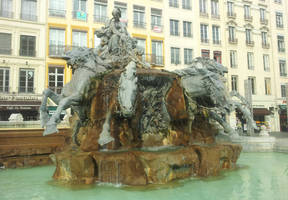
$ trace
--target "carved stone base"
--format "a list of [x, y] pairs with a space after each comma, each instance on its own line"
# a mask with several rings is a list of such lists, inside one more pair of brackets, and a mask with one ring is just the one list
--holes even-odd
[[194, 145], [187, 147], [179, 147], [171, 149], [158, 149], [157, 151], [149, 150], [141, 150], [93, 152], [82, 152], [72, 149], [56, 154], [54, 161], [56, 165], [56, 170], [53, 177], [57, 180], [72, 183], [80, 183], [91, 184], [97, 181], [117, 184], [136, 185], [159, 184], [163, 184], [175, 179], [180, 179], [195, 176], [217, 176], [222, 169], [234, 169], [238, 158], [242, 149], [241, 145], [229, 144], [215, 144], [211, 145]]

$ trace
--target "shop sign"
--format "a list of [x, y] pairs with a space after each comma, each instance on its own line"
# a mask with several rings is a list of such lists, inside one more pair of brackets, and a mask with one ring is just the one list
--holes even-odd
[[24, 96], [20, 95], [22, 96], [10, 95], [2, 95], [4, 96], [0, 96], [0, 100], [5, 101], [15, 101], [19, 100], [26, 101], [41, 101], [41, 97], [39, 96]]

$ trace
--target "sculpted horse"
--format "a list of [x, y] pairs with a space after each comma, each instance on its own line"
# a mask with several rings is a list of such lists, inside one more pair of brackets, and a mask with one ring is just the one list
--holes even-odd
[[[238, 93], [236, 94], [235, 92], [228, 94], [226, 87], [226, 82], [224, 74], [228, 72], [227, 68], [213, 60], [208, 59], [204, 58], [196, 58], [189, 67], [179, 70], [172, 71], [181, 77], [182, 86], [183, 86], [186, 98], [188, 100], [189, 126], [189, 130], [190, 130], [197, 111], [200, 111], [197, 108], [201, 107], [208, 111], [209, 117], [216, 121], [223, 127], [225, 132], [231, 135], [236, 133], [232, 127], [224, 120], [224, 116], [232, 111], [237, 108], [242, 112], [244, 117], [252, 124], [253, 128], [257, 129], [257, 127], [250, 112], [247, 108], [247, 103], [244, 98]], [[232, 96], [236, 97], [241, 101], [236, 101], [232, 100]]]
[[[79, 129], [81, 122], [85, 122], [86, 116], [84, 110], [79, 108], [80, 101], [81, 101], [85, 91], [85, 88], [89, 85], [91, 77], [101, 74], [105, 72], [111, 68], [101, 61], [96, 55], [93, 51], [95, 51], [94, 49], [80, 48], [75, 48], [69, 52], [63, 57], [67, 62], [68, 66], [71, 67], [73, 75], [71, 81], [64, 86], [60, 95], [56, 94], [49, 88], [44, 90], [43, 95], [43, 99], [40, 108], [40, 114], [41, 126], [46, 128], [43, 135], [48, 135], [53, 133], [58, 132], [57, 125], [60, 121], [60, 115], [62, 111], [68, 108], [72, 107], [73, 111], [77, 113], [80, 119], [76, 125], [76, 129]], [[55, 113], [50, 117], [47, 112], [47, 101], [49, 97], [54, 103], [58, 105]]]

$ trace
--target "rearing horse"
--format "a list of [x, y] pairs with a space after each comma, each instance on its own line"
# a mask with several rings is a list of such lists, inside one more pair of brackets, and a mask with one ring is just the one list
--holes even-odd
[[[56, 94], [50, 89], [45, 89], [43, 93], [43, 99], [40, 108], [40, 114], [41, 126], [46, 128], [43, 135], [48, 135], [59, 131], [57, 129], [57, 124], [60, 123], [60, 115], [62, 111], [71, 107], [78, 115], [80, 120], [78, 121], [74, 130], [74, 133], [78, 131], [81, 125], [81, 122], [85, 121], [86, 116], [83, 110], [79, 108], [79, 104], [84, 94], [86, 88], [90, 83], [91, 78], [108, 70], [109, 66], [102, 62], [93, 51], [95, 49], [81, 48], [74, 48], [74, 49], [66, 53], [66, 55], [62, 58], [66, 60], [69, 67], [71, 67], [73, 75], [71, 81], [64, 86], [60, 95]], [[47, 112], [47, 101], [49, 97], [54, 103], [58, 105], [55, 113], [50, 117]]]

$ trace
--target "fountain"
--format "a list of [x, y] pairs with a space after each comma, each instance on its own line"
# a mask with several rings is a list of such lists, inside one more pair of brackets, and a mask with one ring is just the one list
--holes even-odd
[[[226, 122], [223, 117], [235, 107], [241, 108], [241, 104], [234, 103], [226, 89], [224, 75], [228, 69], [213, 60], [202, 58], [195, 59], [189, 67], [171, 72], [163, 70], [152, 69], [142, 58], [143, 52], [137, 48], [135, 39], [131, 38], [126, 29], [120, 22], [121, 12], [117, 8], [113, 12], [113, 17], [101, 30], [95, 33], [101, 40], [100, 46], [95, 49], [76, 48], [67, 53], [63, 58], [72, 69], [73, 75], [71, 81], [64, 86], [61, 96], [46, 88], [40, 109], [41, 125], [45, 127], [44, 136], [57, 132], [57, 125], [60, 121], [60, 114], [63, 109], [71, 108], [73, 115], [73, 137], [74, 144], [61, 153], [50, 156], [56, 165], [56, 170], [53, 176], [55, 180], [64, 181], [71, 183], [82, 183], [91, 184], [97, 181], [118, 184], [134, 185], [163, 184], [175, 179], [180, 179], [195, 176], [213, 176], [218, 175], [222, 169], [234, 169], [242, 148], [240, 145], [227, 143], [216, 143], [215, 138], [221, 127], [226, 135], [235, 135], [235, 131]], [[49, 118], [46, 105], [48, 97], [58, 105], [56, 112]], [[244, 114], [250, 114], [243, 107]]]

